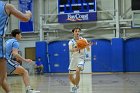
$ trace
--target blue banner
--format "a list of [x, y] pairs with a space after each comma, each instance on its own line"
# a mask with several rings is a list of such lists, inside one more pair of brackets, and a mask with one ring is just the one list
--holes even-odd
[[[30, 10], [33, 14], [33, 1], [31, 0], [19, 0], [19, 8], [21, 12], [25, 13], [25, 11]], [[19, 27], [20, 25], [20, 30], [23, 32], [33, 32], [34, 30], [33, 17], [27, 22], [21, 22], [20, 20]]]
[[94, 21], [98, 18], [96, 18], [97, 14], [95, 13], [77, 13], [73, 14], [62, 14], [58, 16], [58, 22], [61, 23], [75, 22], [83, 22]]
[[61, 23], [76, 22], [81, 22], [96, 21], [97, 19], [96, 4], [96, 0], [58, 0], [58, 22]]

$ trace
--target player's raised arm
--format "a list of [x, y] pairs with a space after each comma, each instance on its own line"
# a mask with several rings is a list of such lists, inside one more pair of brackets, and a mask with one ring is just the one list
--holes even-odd
[[11, 4], [6, 4], [6, 8], [5, 6], [6, 10], [6, 11], [8, 15], [12, 14], [13, 15], [22, 21], [26, 22], [29, 21], [32, 15], [33, 14], [29, 11], [26, 11], [26, 13], [23, 13], [16, 9], [15, 6], [14, 6]]

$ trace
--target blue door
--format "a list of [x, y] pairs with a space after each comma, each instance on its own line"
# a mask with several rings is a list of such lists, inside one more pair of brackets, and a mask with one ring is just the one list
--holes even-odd
[[49, 69], [47, 55], [47, 42], [43, 41], [39, 41], [41, 42], [36, 42], [36, 60], [40, 57], [44, 67], [44, 71], [45, 73], [50, 71], [49, 70]]
[[91, 49], [92, 53], [91, 51], [92, 56], [91, 54], [92, 59], [91, 57], [92, 63], [92, 72], [110, 72], [111, 70], [111, 44], [110, 40], [102, 39], [97, 39], [99, 40], [95, 40], [91, 41], [94, 42], [98, 43], [95, 45], [93, 44]]
[[48, 50], [49, 58], [50, 72], [53, 73], [64, 73], [68, 72], [69, 58], [69, 52], [68, 45], [68, 41], [56, 41], [54, 42], [50, 42], [48, 45]]
[[124, 48], [125, 46], [124, 50], [124, 54], [125, 58], [124, 67], [126, 68], [124, 68], [126, 72], [139, 72], [140, 70], [140, 38], [135, 38], [131, 39], [125, 40]]

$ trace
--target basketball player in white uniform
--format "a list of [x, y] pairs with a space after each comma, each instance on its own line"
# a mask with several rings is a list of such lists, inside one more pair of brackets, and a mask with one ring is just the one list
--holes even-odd
[[75, 86], [71, 89], [74, 91], [75, 91], [77, 90], [79, 86], [77, 85], [79, 85], [80, 77], [80, 70], [81, 72], [84, 68], [85, 59], [86, 55], [86, 51], [89, 51], [90, 50], [89, 46], [92, 44], [89, 43], [86, 48], [81, 50], [77, 48], [76, 44], [76, 40], [83, 39], [85, 39], [87, 41], [86, 39], [79, 36], [79, 34], [81, 30], [80, 28], [74, 28], [72, 31], [74, 38], [69, 41], [69, 45], [70, 57], [69, 74], [69, 78], [70, 82]]

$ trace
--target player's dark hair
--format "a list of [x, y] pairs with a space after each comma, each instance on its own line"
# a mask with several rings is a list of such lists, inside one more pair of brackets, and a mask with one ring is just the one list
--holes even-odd
[[11, 35], [14, 37], [16, 37], [16, 34], [20, 34], [22, 32], [18, 29], [14, 29], [13, 31], [12, 29]]
[[76, 27], [72, 29], [73, 34], [75, 30], [78, 29], [81, 31], [81, 28], [77, 27]]

